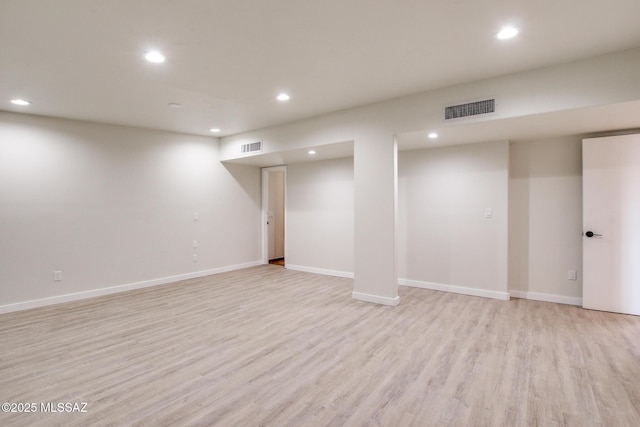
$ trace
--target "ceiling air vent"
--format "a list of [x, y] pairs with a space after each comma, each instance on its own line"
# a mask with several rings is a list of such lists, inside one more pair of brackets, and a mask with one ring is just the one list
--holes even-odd
[[461, 118], [491, 113], [495, 112], [495, 99], [489, 99], [480, 101], [446, 107], [445, 108], [445, 120]]
[[250, 143], [241, 145], [241, 153], [248, 153], [261, 152], [262, 150], [262, 141], [257, 141], [259, 142]]

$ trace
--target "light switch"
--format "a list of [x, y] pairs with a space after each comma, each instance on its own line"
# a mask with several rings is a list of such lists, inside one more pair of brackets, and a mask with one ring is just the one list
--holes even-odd
[[485, 213], [484, 215], [485, 219], [489, 219], [493, 218], [493, 215], [492, 208], [485, 208]]

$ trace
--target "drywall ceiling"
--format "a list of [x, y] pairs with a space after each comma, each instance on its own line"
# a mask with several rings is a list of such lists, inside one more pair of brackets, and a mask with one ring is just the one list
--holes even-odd
[[283, 151], [273, 153], [257, 154], [226, 161], [224, 163], [234, 163], [262, 167], [266, 167], [325, 160], [348, 157], [352, 157], [354, 152], [354, 145], [353, 141], [347, 141], [330, 144]]
[[424, 130], [396, 134], [399, 150], [410, 150], [442, 146], [505, 140], [515, 141], [541, 139], [559, 136], [574, 135], [588, 137], [627, 131], [639, 131], [640, 125], [640, 101], [561, 111], [557, 112], [470, 123], [459, 122], [443, 126], [437, 130], [438, 135], [437, 139], [428, 139], [428, 132]]
[[[541, 67], [640, 46], [640, 0], [485, 0], [366, 0], [276, 0], [268, 1], [246, 0], [134, 0], [1, 0], [0, 5], [0, 109], [205, 135], [214, 127], [221, 128], [220, 137], [440, 87]], [[496, 32], [506, 23], [520, 27], [521, 32], [518, 38], [503, 43], [495, 39]], [[160, 49], [168, 58], [164, 64], [151, 64], [142, 58], [148, 49]], [[9, 98], [26, 98], [34, 104], [23, 109], [8, 103]], [[291, 94], [291, 100], [283, 104], [274, 99], [282, 91]], [[169, 107], [168, 103], [179, 103], [181, 107]]]
[[[496, 141], [517, 141], [541, 139], [571, 135], [585, 137], [592, 137], [624, 133], [640, 133], [640, 101], [586, 108], [488, 121], [468, 123], [459, 122], [438, 128], [438, 139], [428, 139], [428, 131], [423, 130], [396, 134], [398, 150], [402, 151]], [[338, 143], [272, 153], [251, 155], [226, 162], [264, 167], [353, 156], [353, 141]], [[311, 149], [315, 154], [308, 154]]]

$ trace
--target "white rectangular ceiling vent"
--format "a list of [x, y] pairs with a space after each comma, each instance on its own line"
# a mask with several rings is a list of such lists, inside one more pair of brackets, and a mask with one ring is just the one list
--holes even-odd
[[495, 99], [489, 99], [485, 100], [451, 106], [445, 107], [445, 120], [455, 119], [491, 113], [495, 113]]
[[255, 142], [241, 145], [241, 153], [250, 153], [261, 152], [262, 150], [262, 141], [259, 141]]

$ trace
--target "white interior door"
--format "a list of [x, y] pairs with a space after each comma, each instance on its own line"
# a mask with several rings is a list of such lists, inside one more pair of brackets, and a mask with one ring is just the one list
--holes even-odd
[[268, 179], [269, 194], [267, 218], [268, 223], [269, 243], [269, 260], [275, 259], [284, 258], [284, 172], [280, 170], [275, 171], [270, 171]]
[[285, 241], [285, 214], [286, 192], [286, 166], [280, 166], [276, 167], [262, 168], [262, 194], [263, 236], [262, 242], [263, 252], [263, 263], [267, 263], [273, 259], [284, 258], [286, 250]]
[[640, 315], [640, 135], [626, 135], [583, 140], [583, 263], [584, 267], [583, 288], [583, 308]]

